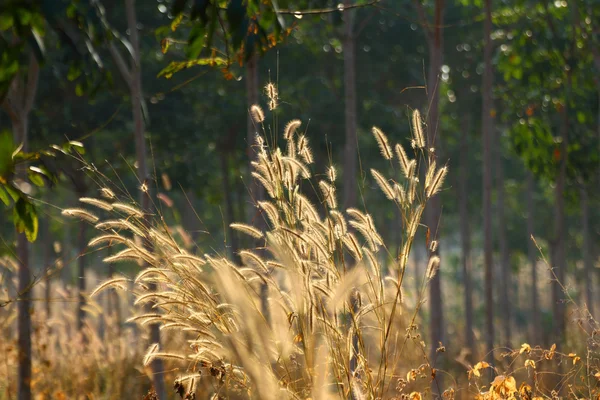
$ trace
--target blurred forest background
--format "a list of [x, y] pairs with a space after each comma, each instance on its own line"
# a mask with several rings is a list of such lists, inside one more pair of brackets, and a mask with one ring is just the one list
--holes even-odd
[[[1, 196], [6, 205], [0, 214], [1, 256], [0, 328], [4, 335], [0, 359], [33, 344], [33, 357], [44, 357], [44, 326], [63, 333], [64, 369], [88, 351], [70, 344], [80, 330], [88, 328], [87, 341], [102, 343], [105, 335], [137, 335], [135, 326], [123, 322], [129, 309], [127, 296], [102, 298], [100, 306], [83, 296], [114, 272], [134, 277], [140, 269], [136, 263], [103, 264], [110, 252], [86, 247], [95, 232], [84, 223], [61, 216], [62, 208], [77, 206], [79, 197], [97, 197], [108, 181], [124, 196], [158, 212], [193, 253], [217, 252], [234, 256], [246, 242], [228, 225], [234, 221], [257, 223], [262, 218], [254, 201], [262, 196], [249, 173], [256, 130], [248, 112], [253, 103], [270, 108], [264, 87], [269, 81], [277, 85], [279, 105], [266, 119], [277, 137], [287, 121], [298, 117], [314, 152], [315, 172], [334, 164], [339, 174], [339, 201], [346, 207], [368, 207], [386, 242], [400, 246], [402, 227], [399, 213], [381, 195], [366, 166], [388, 169], [370, 132], [373, 124], [410, 149], [412, 111], [419, 108], [439, 164], [450, 168], [442, 193], [430, 203], [411, 254], [404, 303], [415, 304], [429, 256], [428, 241], [438, 240], [441, 263], [417, 320], [427, 345], [435, 351], [440, 341], [447, 348], [446, 369], [464, 369], [456, 358], [473, 363], [494, 348], [517, 348], [524, 342], [546, 346], [579, 341], [576, 325], [582, 317], [566, 299], [567, 294], [596, 317], [599, 311], [600, 141], [600, 3], [595, 0], [413, 0], [348, 1], [310, 0], [285, 1], [83, 0], [23, 1], [3, 0], [0, 5], [0, 140]], [[5, 370], [7, 381], [0, 381], [0, 398], [29, 398]], [[110, 357], [128, 359], [134, 370], [138, 353], [124, 342]], [[34, 386], [52, 393], [51, 383], [35, 383], [36, 371], [58, 369], [49, 356], [47, 365], [34, 362]], [[128, 383], [139, 397], [149, 388], [141, 370]], [[545, 254], [566, 293], [539, 257]], [[29, 161], [27, 172], [14, 160]]]

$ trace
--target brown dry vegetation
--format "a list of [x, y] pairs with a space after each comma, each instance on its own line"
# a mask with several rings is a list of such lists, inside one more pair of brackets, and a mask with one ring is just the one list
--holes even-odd
[[[442, 187], [448, 168], [435, 164], [434, 149], [428, 148], [418, 112], [413, 115], [413, 157], [398, 144], [391, 144], [379, 128], [372, 128], [383, 157], [396, 172], [392, 178], [372, 168], [370, 177], [387, 199], [394, 203], [402, 217], [402, 242], [398, 254], [393, 254], [378, 232], [367, 204], [361, 209], [341, 209], [337, 200], [335, 167], [331, 166], [323, 173], [311, 171], [312, 157], [310, 146], [298, 120], [286, 125], [283, 143], [267, 136], [262, 108], [251, 109], [258, 129], [253, 177], [263, 185], [269, 199], [256, 203], [263, 229], [237, 222], [230, 227], [248, 236], [248, 247], [232, 259], [220, 253], [195, 254], [178, 240], [159, 217], [148, 224], [145, 213], [132, 205], [109, 199], [83, 199], [84, 209], [65, 210], [63, 214], [93, 223], [99, 234], [89, 244], [95, 248], [116, 247], [106, 262], [133, 261], [146, 266], [134, 278], [114, 277], [91, 292], [85, 329], [77, 333], [67, 288], [56, 289], [68, 303], [57, 303], [53, 319], [37, 312], [34, 316], [34, 391], [44, 398], [128, 398], [144, 394], [151, 379], [149, 366], [153, 359], [165, 359], [177, 398], [331, 399], [422, 398], [432, 397], [498, 399], [595, 398], [600, 395], [597, 384], [600, 373], [595, 341], [596, 323], [570, 299], [576, 339], [566, 345], [544, 349], [526, 344], [515, 350], [497, 350], [495, 366], [483, 361], [470, 366], [466, 352], [439, 344], [438, 353], [450, 353], [456, 362], [442, 365], [430, 358], [419, 321], [428, 282], [436, 275], [439, 264], [434, 236], [420, 221], [426, 204]], [[15, 363], [13, 309], [2, 310], [4, 337], [12, 338], [2, 344], [4, 362], [0, 369], [0, 398], [13, 398]], [[115, 289], [127, 289], [134, 297], [138, 312], [129, 319], [130, 327], [121, 331], [119, 322], [104, 313], [102, 296]], [[409, 256], [417, 231], [427, 235], [430, 255], [418, 290], [405, 288]], [[164, 345], [147, 343], [146, 326], [159, 323]], [[101, 220], [93, 213], [94, 206], [111, 215]], [[134, 324], [142, 337], [133, 333]]]

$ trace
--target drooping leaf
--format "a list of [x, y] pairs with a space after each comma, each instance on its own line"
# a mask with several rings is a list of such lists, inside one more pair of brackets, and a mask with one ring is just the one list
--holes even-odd
[[38, 220], [36, 208], [30, 201], [23, 196], [21, 196], [17, 201], [13, 209], [13, 218], [15, 226], [18, 232], [25, 234], [29, 242], [33, 242], [36, 240], [38, 232]]

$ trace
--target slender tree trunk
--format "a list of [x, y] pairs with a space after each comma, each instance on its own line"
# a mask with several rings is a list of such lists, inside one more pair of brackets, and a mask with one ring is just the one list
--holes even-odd
[[506, 233], [506, 226], [504, 200], [504, 173], [502, 151], [502, 143], [501, 136], [499, 133], [497, 143], [496, 153], [497, 201], [498, 238], [500, 257], [500, 291], [501, 289], [500, 303], [505, 346], [510, 349], [511, 348], [511, 330], [512, 326], [510, 298], [511, 299], [510, 287], [512, 287], [509, 251], [507, 244]]
[[[113, 323], [116, 327], [116, 332], [117, 336], [121, 336], [121, 327], [122, 321], [119, 296], [115, 289], [110, 288], [112, 289], [108, 289], [108, 303], [107, 314], [111, 319]], [[114, 263], [108, 263], [108, 274], [110, 279], [114, 278], [115, 272]], [[107, 258], [112, 254], [112, 248], [110, 245], [107, 249]]]
[[[31, 300], [31, 276], [29, 262], [29, 243], [24, 233], [17, 233], [18, 282], [17, 326], [18, 332], [18, 362], [17, 395], [18, 400], [28, 400], [32, 399], [31, 386], [32, 373], [31, 352], [31, 315], [33, 311], [33, 306]], [[29, 115], [33, 105], [37, 89], [39, 74], [39, 65], [33, 54], [29, 54], [29, 65], [26, 78], [22, 73], [18, 73], [11, 83], [8, 92], [1, 104], [11, 119], [15, 143], [22, 143], [24, 152], [28, 152], [28, 133]], [[23, 167], [17, 169], [17, 175], [26, 180], [26, 172]]]
[[555, 185], [554, 192], [555, 201], [554, 208], [554, 235], [552, 253], [552, 266], [555, 276], [551, 276], [552, 282], [552, 296], [553, 308], [554, 334], [558, 341], [565, 340], [565, 305], [563, 301], [563, 293], [560, 284], [565, 284], [566, 255], [565, 248], [565, 203], [564, 194], [566, 177], [568, 138], [568, 116], [567, 105], [565, 105], [562, 114], [562, 123], [560, 129], [560, 138], [561, 138], [559, 155], [560, 159], [558, 174]]
[[[18, 358], [19, 362], [18, 387], [18, 400], [30, 400], [32, 396], [31, 390], [32, 368], [31, 337], [31, 315], [33, 312], [33, 304], [30, 299], [31, 295], [31, 275], [29, 263], [29, 243], [24, 233], [17, 233], [17, 255], [19, 263], [18, 276], [18, 294], [19, 298], [17, 310], [18, 314]], [[27, 116], [20, 121], [12, 125], [18, 142], [23, 142], [23, 151], [27, 152], [28, 148], [27, 142], [28, 124]]]
[[[125, 6], [132, 49], [132, 60], [130, 68], [130, 89], [134, 127], [137, 167], [138, 178], [142, 186], [141, 195], [141, 207], [144, 211], [146, 215], [146, 224], [150, 226], [149, 216], [151, 207], [151, 199], [150, 195], [151, 181], [147, 164], [147, 157], [145, 131], [143, 111], [143, 95], [141, 75], [141, 61], [140, 44], [138, 35], [137, 20], [135, 8], [135, 0], [125, 0]], [[162, 400], [167, 398], [164, 380], [164, 369], [162, 360], [154, 359], [151, 364], [153, 375], [153, 384], [158, 398]], [[160, 344], [160, 335], [159, 324], [150, 324], [150, 342]], [[145, 245], [149, 250], [153, 250], [150, 242], [146, 242]], [[149, 289], [156, 290], [156, 286], [152, 285]], [[153, 304], [150, 303], [147, 306], [150, 310]], [[143, 268], [148, 267], [145, 264]]]
[[492, 217], [492, 205], [491, 201], [492, 185], [492, 154], [491, 150], [494, 127], [492, 112], [494, 107], [492, 90], [493, 86], [492, 51], [491, 33], [492, 29], [491, 0], [485, 0], [484, 43], [484, 67], [482, 89], [482, 123], [483, 145], [483, 219], [484, 241], [485, 295], [486, 323], [485, 333], [486, 341], [486, 349], [491, 360], [493, 361], [494, 335], [493, 268]]
[[230, 259], [234, 259], [237, 255], [238, 251], [237, 236], [234, 230], [229, 225], [234, 222], [233, 190], [230, 183], [229, 174], [229, 165], [228, 161], [229, 155], [223, 148], [220, 153], [221, 169], [223, 189], [226, 206], [225, 209], [225, 221], [229, 238], [229, 245], [227, 249]]
[[582, 223], [581, 227], [583, 234], [583, 238], [582, 253], [584, 266], [585, 284], [585, 290], [587, 309], [592, 317], [594, 316], [594, 304], [592, 288], [593, 286], [593, 265], [591, 253], [591, 243], [590, 239], [591, 231], [589, 225], [590, 215], [589, 198], [586, 188], [581, 188], [581, 213]]
[[46, 318], [49, 319], [51, 315], [51, 281], [50, 270], [52, 262], [51, 252], [52, 248], [50, 234], [50, 220], [48, 217], [41, 225], [42, 233], [41, 231], [42, 237], [41, 239], [42, 243], [43, 265], [43, 270], [42, 272], [45, 277], [44, 299]]
[[531, 269], [531, 304], [532, 330], [531, 334], [533, 339], [532, 342], [536, 345], [541, 345], [540, 329], [541, 325], [538, 289], [537, 266], [537, 249], [531, 237], [535, 235], [535, 205], [534, 201], [535, 183], [533, 175], [529, 170], [527, 176], [527, 223], [528, 257]]
[[[345, 143], [344, 156], [343, 179], [343, 204], [346, 209], [355, 206], [357, 201], [357, 116], [356, 93], [356, 58], [354, 24], [355, 14], [353, 10], [343, 12], [344, 23], [343, 30], [344, 84], [345, 126]], [[352, 2], [345, 0], [344, 4], [348, 5]]]
[[[86, 260], [85, 253], [87, 245], [85, 232], [87, 222], [85, 221], [78, 222], [79, 227], [78, 238], [78, 272], [77, 274], [78, 290], [77, 325], [78, 331], [83, 335], [82, 329], [84, 324], [85, 314], [84, 310], [85, 302], [86, 279], [85, 276], [85, 262]], [[78, 197], [83, 197], [83, 193], [78, 193]]]
[[459, 204], [461, 247], [462, 252], [461, 259], [464, 285], [465, 317], [465, 340], [470, 352], [470, 362], [474, 363], [477, 358], [476, 351], [476, 346], [473, 328], [473, 314], [471, 268], [471, 242], [468, 205], [469, 191], [468, 183], [469, 155], [468, 142], [469, 144], [470, 120], [470, 116], [466, 115], [463, 119], [464, 121], [462, 129], [460, 152], [459, 193]]
[[[442, 149], [441, 133], [439, 129], [439, 74], [443, 60], [443, 16], [445, 4], [445, 0], [435, 0], [435, 15], [431, 30], [428, 37], [429, 57], [429, 63], [427, 87], [429, 110], [427, 117], [427, 147], [436, 149], [430, 156], [432, 160], [441, 155]], [[429, 283], [430, 321], [430, 359], [433, 363], [437, 358], [437, 350], [440, 342], [447, 344], [445, 338], [445, 329], [442, 300], [441, 273], [443, 269], [443, 259], [439, 271]], [[425, 210], [425, 222], [430, 232], [431, 240], [438, 240], [441, 214], [441, 203], [439, 195], [430, 199]], [[431, 255], [440, 255], [439, 246]], [[439, 385], [441, 377], [436, 379]]]

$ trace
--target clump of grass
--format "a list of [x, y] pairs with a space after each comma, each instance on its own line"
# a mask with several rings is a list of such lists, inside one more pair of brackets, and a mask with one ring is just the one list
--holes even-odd
[[[51, 317], [37, 307], [32, 315], [32, 363], [33, 369], [32, 390], [38, 399], [65, 399], [98, 398], [112, 399], [141, 398], [150, 386], [151, 373], [139, 367], [145, 351], [143, 344], [146, 339], [138, 335], [129, 327], [123, 327], [114, 314], [108, 312], [103, 305], [105, 298], [98, 302], [90, 301], [85, 308], [86, 318], [82, 330], [78, 329], [76, 320], [77, 304], [73, 299], [76, 288], [65, 286], [56, 279], [53, 283], [53, 300], [51, 304]], [[0, 399], [16, 399], [17, 393], [18, 355], [16, 321], [16, 308], [13, 303], [0, 309], [0, 331], [3, 339], [0, 345]], [[34, 299], [43, 298], [44, 282], [33, 287], [31, 295]], [[112, 287], [122, 285], [124, 277], [111, 281]], [[125, 298], [121, 298], [122, 312], [127, 311]], [[3, 265], [9, 260], [0, 260], [0, 269]], [[93, 280], [94, 273], [87, 276]], [[129, 293], [122, 291], [123, 297]]]
[[[295, 398], [378, 398], [401, 394], [416, 385], [400, 385], [398, 379], [407, 369], [410, 343], [416, 343], [416, 351], [427, 360], [421, 369], [435, 376], [420, 339], [404, 330], [414, 325], [416, 310], [411, 315], [402, 302], [402, 293], [408, 258], [427, 199], [440, 190], [447, 168], [435, 169], [435, 163], [425, 165], [431, 178], [426, 188], [418, 179], [418, 160], [429, 161], [421, 125], [416, 132], [415, 158], [410, 160], [400, 145], [392, 146], [384, 133], [376, 127], [372, 131], [386, 161], [398, 156], [401, 169], [393, 179], [376, 170], [371, 171], [385, 197], [398, 206], [403, 222], [402, 246], [398, 256], [392, 255], [368, 210], [339, 209], [336, 186], [336, 170], [331, 166], [314, 188], [310, 167], [313, 157], [305, 134], [294, 135], [301, 122], [293, 119], [285, 128], [283, 147], [271, 146], [264, 137], [257, 136], [257, 159], [252, 176], [263, 185], [269, 198], [257, 204], [265, 221], [261, 228], [235, 222], [231, 227], [251, 237], [258, 247], [239, 251], [239, 263], [218, 254], [193, 255], [182, 249], [160, 224], [150, 228], [137, 220], [142, 216], [114, 202], [113, 211], [127, 212], [127, 223], [101, 222], [96, 226], [103, 230], [102, 235], [90, 244], [105, 243], [123, 247], [113, 258], [136, 258], [149, 264], [134, 280], [139, 287], [137, 303], [151, 303], [154, 310], [135, 316], [134, 320], [142, 324], [159, 323], [165, 336], [174, 330], [187, 336], [188, 345], [175, 351], [162, 350], [156, 343], [150, 346], [144, 358], [145, 365], [158, 357], [178, 362], [188, 370], [174, 383], [181, 397], [192, 396], [203, 381], [211, 381], [217, 395], [268, 399]], [[152, 242], [153, 254], [135, 244], [134, 236], [141, 236]], [[265, 120], [261, 107], [251, 108], [255, 123], [262, 124]], [[269, 110], [277, 104], [276, 88], [268, 86]], [[95, 293], [113, 284], [122, 285], [118, 279], [101, 286]], [[427, 379], [419, 390], [424, 390], [432, 383]], [[424, 281], [432, 278], [435, 271], [429, 270]], [[440, 260], [432, 259], [432, 269]]]

